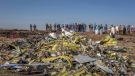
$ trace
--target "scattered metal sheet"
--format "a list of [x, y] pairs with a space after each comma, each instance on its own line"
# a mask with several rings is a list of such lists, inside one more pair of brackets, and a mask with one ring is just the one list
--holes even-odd
[[[54, 71], [59, 71], [61, 70], [57, 68], [60, 68], [64, 66], [69, 70], [72, 71], [77, 71], [77, 69], [85, 67], [87, 67], [87, 69], [91, 69], [91, 67], [93, 67], [92, 69], [96, 71], [97, 71], [97, 68], [96, 67], [100, 68], [103, 70], [102, 72], [110, 73], [118, 75], [114, 72], [112, 71], [116, 70], [121, 71], [119, 69], [121, 65], [122, 64], [118, 64], [124, 61], [120, 59], [121, 56], [116, 54], [115, 57], [117, 57], [117, 59], [113, 58], [112, 59], [110, 58], [114, 55], [112, 54], [111, 53], [112, 49], [110, 49], [111, 47], [102, 45], [100, 41], [92, 41], [83, 36], [78, 35], [78, 34], [71, 31], [70, 32], [65, 30], [62, 27], [62, 35], [56, 35], [56, 33], [49, 33], [49, 36], [46, 36], [46, 37], [40, 34], [40, 35], [32, 37], [29, 39], [22, 39], [15, 41], [9, 44], [5, 44], [4, 46], [0, 46], [0, 50], [2, 47], [2, 50], [7, 50], [5, 51], [1, 51], [0, 58], [4, 60], [5, 61], [9, 61], [4, 64], [0, 65], [0, 68], [6, 67], [21, 70], [26, 70], [27, 73], [28, 71], [28, 67], [32, 67], [35, 69], [30, 69], [31, 71], [43, 69], [50, 70], [49, 72], [50, 74]], [[103, 60], [103, 65], [96, 61]], [[105, 42], [109, 42], [107, 41], [111, 38], [107, 37], [109, 38], [104, 39]], [[114, 49], [120, 49], [116, 46], [114, 46]], [[91, 73], [93, 71], [87, 71], [87, 73]], [[135, 64], [131, 64], [133, 65], [128, 65], [134, 67]], [[127, 50], [129, 48], [122, 48]], [[126, 59], [124, 59], [125, 64], [126, 63]], [[72, 69], [71, 67], [77, 68], [75, 69]], [[124, 70], [127, 70], [127, 68], [124, 68]], [[47, 63], [42, 63], [44, 62], [49, 62]], [[87, 62], [91, 62], [92, 63], [87, 63]], [[57, 45], [57, 47], [53, 47]], [[35, 66], [37, 67], [39, 68], [35, 68]], [[107, 67], [108, 65], [109, 67], [109, 68]], [[94, 56], [96, 57], [91, 57]], [[44, 60], [41, 59], [43, 58]], [[85, 65], [82, 64], [84, 63]]]
[[95, 41], [95, 43], [99, 44], [101, 42], [99, 41]]
[[57, 37], [56, 33], [49, 33], [49, 37], [50, 36], [55, 39], [57, 38]]
[[32, 64], [6, 64], [2, 65], [3, 67], [6, 66], [32, 66], [45, 65], [52, 65], [54, 63], [34, 63]]
[[103, 70], [108, 73], [114, 74], [114, 72], [112, 70], [105, 66], [101, 66], [100, 63], [99, 65], [97, 61], [95, 61], [94, 64], [99, 67]]
[[92, 58], [86, 55], [85, 55], [79, 54], [81, 55], [73, 56], [76, 61], [80, 63], [84, 63], [94, 61], [98, 60], [96, 58]]

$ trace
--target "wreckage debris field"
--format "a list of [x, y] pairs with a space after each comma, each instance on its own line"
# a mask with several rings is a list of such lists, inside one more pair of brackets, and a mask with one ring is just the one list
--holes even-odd
[[117, 38], [111, 38], [109, 34], [97, 35], [93, 34], [95, 33], [87, 32], [78, 32], [70, 31], [70, 32], [63, 29], [62, 28], [62, 32], [56, 32], [58, 33], [52, 32], [42, 33], [35, 33], [35, 35], [28, 35], [28, 36], [23, 38], [23, 37], [12, 38], [0, 37], [0, 76], [38, 76], [46, 75], [51, 76], [93, 76], [91, 75], [98, 76], [117, 76], [124, 75], [133, 76], [135, 73], [135, 37], [131, 36], [123, 35], [119, 35], [115, 37]]

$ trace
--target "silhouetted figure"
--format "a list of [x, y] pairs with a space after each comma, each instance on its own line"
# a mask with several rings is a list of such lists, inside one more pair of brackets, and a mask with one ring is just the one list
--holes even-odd
[[107, 35], [107, 27], [108, 29], [107, 23], [104, 27], [104, 31]]
[[32, 24], [30, 24], [30, 31], [32, 31]]
[[131, 28], [132, 36], [135, 36], [135, 27], [133, 25]]
[[57, 24], [57, 30], [59, 30], [59, 24]]
[[35, 23], [33, 27], [34, 31], [36, 30], [36, 26]]
[[66, 30], [68, 30], [68, 24], [65, 25]]
[[73, 29], [75, 32], [75, 23], [73, 23]]
[[102, 23], [99, 27], [100, 35], [102, 35], [103, 29]]
[[49, 30], [52, 30], [52, 25], [50, 23]]
[[49, 30], [49, 24], [47, 22], [46, 26], [46, 30]]
[[89, 24], [89, 31], [92, 32], [93, 32], [93, 24]]
[[130, 37], [130, 33], [131, 29], [130, 30], [130, 25], [128, 25], [127, 28], [127, 33]]
[[37, 30], [36, 25], [35, 26], [35, 30]]
[[124, 25], [123, 30], [123, 35], [126, 35], [126, 27]]
[[78, 27], [77, 23], [75, 23], [75, 24], [75, 29], [76, 33], [78, 30], [77, 26]]
[[62, 28], [64, 28], [64, 24], [62, 24]]
[[81, 26], [81, 31], [84, 32], [85, 30], [85, 24], [83, 22]]
[[119, 34], [122, 35], [123, 34], [123, 30], [121, 25], [120, 24], [119, 30]]
[[85, 33], [87, 29], [87, 25], [85, 23], [83, 26], [84, 27], [84, 31]]
[[54, 27], [54, 30], [56, 30], [56, 22], [53, 27]]

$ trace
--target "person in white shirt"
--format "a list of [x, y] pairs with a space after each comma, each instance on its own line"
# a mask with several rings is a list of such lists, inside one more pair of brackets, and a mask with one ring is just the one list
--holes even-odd
[[119, 26], [117, 24], [116, 29], [116, 34], [118, 37], [119, 31]]
[[95, 34], [98, 34], [99, 32], [99, 26], [97, 24], [95, 27]]
[[115, 38], [115, 35], [116, 31], [115, 26], [111, 26], [110, 29], [110, 37]]

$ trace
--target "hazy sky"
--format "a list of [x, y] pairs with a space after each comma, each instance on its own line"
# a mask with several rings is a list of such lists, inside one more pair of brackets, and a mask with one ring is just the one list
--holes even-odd
[[72, 23], [87, 23], [85, 24], [94, 23], [100, 23], [105, 24], [106, 22], [109, 26], [112, 22], [115, 26], [116, 24], [135, 25], [135, 0], [0, 0], [0, 28], [10, 29], [9, 28], [29, 29], [30, 24], [36, 24], [38, 29], [45, 29], [45, 24], [48, 23], [54, 24], [55, 23], [65, 23], [63, 24]]

